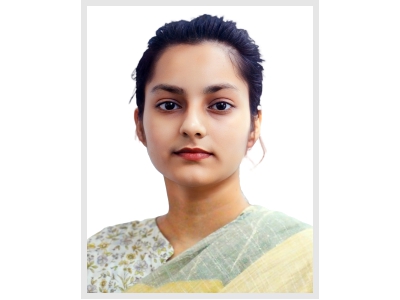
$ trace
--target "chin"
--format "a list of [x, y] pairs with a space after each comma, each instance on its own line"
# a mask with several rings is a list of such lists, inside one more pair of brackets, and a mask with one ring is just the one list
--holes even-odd
[[190, 174], [190, 176], [182, 176], [182, 173], [177, 176], [173, 176], [169, 177], [170, 180], [182, 186], [193, 188], [198, 188], [210, 186], [217, 184], [225, 179], [226, 179], [230, 176], [217, 176], [214, 171], [214, 173], [212, 174]]
[[178, 170], [180, 171], [173, 172], [169, 172], [163, 173], [164, 177], [170, 181], [171, 181], [181, 186], [190, 187], [199, 187], [206, 186], [215, 182], [215, 178], [214, 174], [206, 174], [209, 172], [197, 172], [200, 170], [190, 172], [186, 170], [187, 171]]
[[179, 185], [184, 187], [197, 188], [205, 187], [214, 185], [227, 179], [232, 176], [235, 171], [227, 170], [223, 171], [221, 167], [215, 166], [214, 168], [206, 167], [206, 168], [197, 166], [199, 167], [194, 166], [188, 166], [175, 168], [171, 167], [163, 166], [157, 169], [164, 177], [166, 179]]
[[180, 178], [182, 177], [176, 178], [171, 178], [171, 180], [178, 184], [182, 186], [188, 187], [197, 188], [209, 185], [214, 183], [216, 181], [210, 180], [212, 178], [199, 178], [195, 176], [191, 176], [191, 178]]

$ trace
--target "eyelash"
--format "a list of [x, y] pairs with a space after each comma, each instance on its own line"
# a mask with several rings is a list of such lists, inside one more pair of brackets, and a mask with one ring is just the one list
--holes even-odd
[[[172, 101], [167, 101], [160, 103], [155, 106], [157, 107], [164, 111], [172, 111], [177, 109], [172, 109], [168, 110], [164, 108], [161, 108], [162, 105], [170, 104], [170, 103], [175, 105], [176, 106], [180, 107], [181, 106]], [[227, 109], [220, 110], [216, 109], [215, 110], [220, 112], [224, 112], [229, 110], [234, 107], [234, 106], [224, 101], [219, 101], [208, 107], [209, 108], [221, 103], [223, 103], [229, 106]]]

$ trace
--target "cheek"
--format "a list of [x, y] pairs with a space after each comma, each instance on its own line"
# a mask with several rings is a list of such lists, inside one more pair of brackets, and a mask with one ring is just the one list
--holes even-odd
[[158, 131], [160, 131], [160, 125], [157, 118], [155, 118], [153, 114], [149, 111], [149, 107], [147, 107], [147, 103], [146, 102], [145, 106], [143, 118], [143, 126], [146, 138], [147, 145], [148, 149], [153, 147], [158, 145], [157, 144], [161, 142], [160, 137], [162, 138], [162, 134]]
[[147, 146], [147, 150], [152, 161], [156, 164], [160, 164], [170, 153], [172, 144], [171, 141], [173, 141], [175, 136], [174, 131], [176, 131], [176, 127], [172, 122], [168, 122], [167, 127], [164, 121], [156, 118], [150, 114], [146, 115], [147, 119], [144, 119], [144, 129], [146, 137]]
[[148, 122], [148, 123], [144, 125], [145, 135], [146, 133], [146, 139], [148, 150], [148, 151], [152, 151], [156, 149], [161, 149], [164, 143], [164, 139], [166, 138], [166, 132], [161, 130], [162, 126], [158, 126], [153, 122]]
[[147, 146], [147, 152], [150, 159], [153, 165], [159, 172], [163, 173], [165, 162], [167, 158], [166, 155], [165, 148], [168, 146], [165, 140], [165, 135], [161, 134], [151, 126], [148, 126], [144, 129], [147, 130], [146, 138]]
[[225, 153], [229, 154], [230, 157], [235, 156], [240, 157], [244, 157], [247, 149], [247, 144], [249, 136], [250, 128], [250, 121], [245, 118], [240, 118], [224, 124], [219, 123], [214, 125], [214, 129], [212, 134], [214, 137], [213, 139], [217, 141], [221, 148], [222, 146]]

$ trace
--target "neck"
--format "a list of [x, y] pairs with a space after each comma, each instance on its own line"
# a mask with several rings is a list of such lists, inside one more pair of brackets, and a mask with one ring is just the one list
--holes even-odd
[[242, 193], [239, 180], [239, 171], [236, 171], [233, 175], [223, 181], [211, 186], [193, 187], [188, 187], [182, 186], [165, 178], [167, 193], [169, 204], [169, 210], [167, 214], [156, 219], [160, 229], [173, 246], [177, 244], [191, 246], [208, 235], [235, 219], [249, 204]]

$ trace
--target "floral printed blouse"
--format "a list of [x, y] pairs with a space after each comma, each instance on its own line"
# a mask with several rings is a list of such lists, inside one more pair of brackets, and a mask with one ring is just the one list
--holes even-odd
[[105, 293], [110, 293], [121, 292], [134, 285], [142, 278], [146, 276], [163, 264], [173, 255], [174, 251], [171, 245], [168, 241], [162, 234], [156, 224], [155, 218], [137, 221], [107, 227], [87, 240], [87, 293], [94, 293], [100, 292]]

